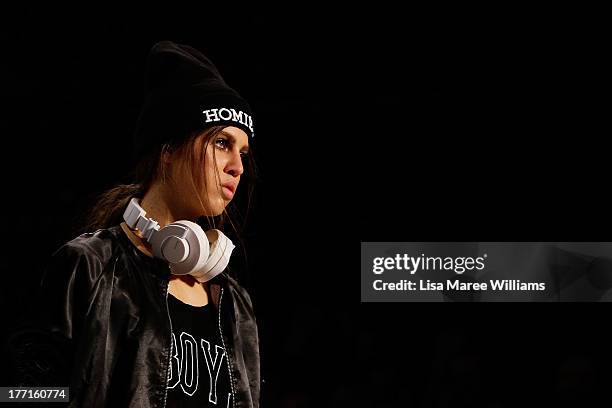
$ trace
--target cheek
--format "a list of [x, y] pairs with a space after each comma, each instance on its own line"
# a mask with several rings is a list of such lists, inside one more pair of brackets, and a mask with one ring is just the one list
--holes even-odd
[[216, 158], [211, 154], [207, 154], [205, 164], [205, 168], [207, 180], [217, 180], [221, 175], [223, 170], [223, 166], [221, 163], [223, 159], [222, 154], [217, 154]]
[[220, 175], [219, 170], [216, 166], [212, 157], [208, 157], [204, 165], [204, 173], [203, 178], [206, 184], [205, 185], [207, 191], [214, 191], [219, 183], [219, 177]]

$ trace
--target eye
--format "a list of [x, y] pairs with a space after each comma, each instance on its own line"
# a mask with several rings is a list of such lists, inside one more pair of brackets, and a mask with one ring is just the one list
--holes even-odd
[[229, 148], [229, 144], [230, 145], [228, 140], [223, 138], [219, 138], [215, 140], [215, 145], [223, 150], [225, 150]]

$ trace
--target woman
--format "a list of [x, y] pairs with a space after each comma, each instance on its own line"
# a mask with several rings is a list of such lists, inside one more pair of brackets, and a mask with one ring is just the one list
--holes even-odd
[[[12, 340], [18, 344], [18, 369], [21, 373], [21, 385], [70, 386], [70, 406], [101, 406], [168, 407], [173, 406], [258, 407], [260, 386], [258, 334], [251, 300], [247, 292], [216, 262], [217, 273], [202, 273], [202, 259], [187, 273], [177, 271], [178, 260], [173, 258], [152, 238], [171, 225], [198, 227], [194, 222], [205, 216], [210, 226], [219, 228], [228, 220], [226, 208], [232, 200], [245, 173], [253, 170], [249, 143], [253, 136], [253, 123], [249, 106], [222, 78], [214, 65], [200, 52], [191, 47], [167, 42], [156, 43], [149, 56], [146, 78], [147, 95], [138, 123], [135, 138], [135, 150], [138, 161], [134, 184], [119, 186], [104, 194], [92, 212], [89, 231], [62, 246], [52, 257], [43, 279], [41, 319], [37, 330], [22, 333]], [[192, 229], [202, 245], [190, 249], [213, 254], [216, 242], [226, 239], [226, 259], [234, 246], [220, 232], [203, 234]], [[130, 215], [139, 212], [138, 223]]]

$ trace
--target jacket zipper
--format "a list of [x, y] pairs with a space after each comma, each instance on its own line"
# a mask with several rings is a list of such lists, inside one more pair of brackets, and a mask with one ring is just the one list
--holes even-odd
[[222, 286], [220, 297], [218, 311], [218, 321], [221, 340], [226, 353], [228, 366], [228, 370], [230, 379], [230, 385], [232, 397], [232, 407], [235, 407], [235, 402], [236, 400], [234, 390], [234, 384], [232, 374], [232, 367], [230, 363], [230, 353], [227, 347], [226, 347], [222, 330], [221, 319], [221, 308], [223, 293], [224, 290]]
[[164, 402], [163, 407], [165, 408], [167, 403], [168, 388], [170, 372], [170, 366], [172, 350], [172, 324], [170, 315], [168, 302], [169, 284], [169, 279], [166, 285], [165, 296], [166, 308], [169, 324], [170, 322], [170, 345], [168, 355], [167, 367], [166, 372], [166, 381], [164, 389]]

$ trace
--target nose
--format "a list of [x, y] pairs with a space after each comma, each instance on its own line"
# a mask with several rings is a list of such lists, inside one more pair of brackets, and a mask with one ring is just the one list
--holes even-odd
[[237, 177], [243, 174], [244, 170], [241, 156], [239, 151], [232, 151], [230, 156], [225, 166], [224, 171], [228, 174], [232, 175], [233, 177]]

